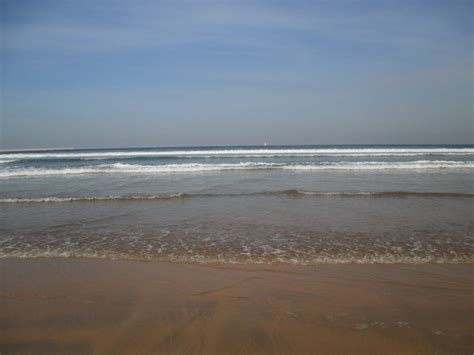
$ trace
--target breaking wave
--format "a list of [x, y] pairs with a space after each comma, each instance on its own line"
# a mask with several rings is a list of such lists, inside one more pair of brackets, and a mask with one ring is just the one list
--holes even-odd
[[150, 150], [130, 151], [128, 150], [108, 151], [50, 152], [34, 153], [6, 153], [0, 154], [0, 161], [13, 159], [17, 160], [22, 159], [32, 160], [39, 159], [101, 159], [116, 158], [139, 157], [173, 157], [177, 158], [182, 157], [220, 158], [231, 157], [288, 157], [331, 156], [335, 157], [406, 156], [474, 156], [474, 148], [334, 148], [330, 149], [320, 148], [314, 148], [308, 149], [301, 148], [297, 149], [204, 149], [200, 150], [196, 149], [184, 150]]
[[0, 170], [0, 177], [6, 178], [13, 177], [47, 176], [54, 175], [68, 175], [112, 173], [155, 174], [178, 173], [193, 173], [213, 171], [246, 170], [266, 170], [270, 169], [314, 171], [321, 170], [377, 170], [400, 169], [406, 170], [427, 169], [445, 169], [450, 168], [459, 169], [474, 168], [474, 162], [468, 161], [421, 160], [416, 161], [404, 162], [376, 162], [372, 161], [360, 162], [332, 162], [291, 164], [279, 163], [257, 162], [224, 163], [222, 164], [205, 164], [199, 163], [183, 164], [150, 165], [128, 164], [121, 163], [94, 165], [79, 167], [68, 167], [56, 169], [52, 168], [8, 168]]

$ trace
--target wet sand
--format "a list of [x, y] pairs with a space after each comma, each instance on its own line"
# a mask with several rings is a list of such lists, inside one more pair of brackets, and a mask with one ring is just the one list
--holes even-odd
[[201, 265], [83, 259], [42, 258], [38, 259], [0, 259], [0, 353], [5, 354], [233, 354], [470, 354], [474, 351], [472, 336], [474, 330], [473, 311], [473, 265], [322, 265], [318, 266], [246, 265]]

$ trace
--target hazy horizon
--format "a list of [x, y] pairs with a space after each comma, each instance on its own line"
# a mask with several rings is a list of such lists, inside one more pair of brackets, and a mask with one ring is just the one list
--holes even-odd
[[0, 149], [18, 149], [56, 147], [97, 148], [264, 145], [360, 144], [473, 144], [473, 63], [472, 18], [474, 3], [467, 1], [360, 2], [264, 1], [141, 1], [71, 2], [2, 0], [1, 4], [2, 66], [0, 138]]

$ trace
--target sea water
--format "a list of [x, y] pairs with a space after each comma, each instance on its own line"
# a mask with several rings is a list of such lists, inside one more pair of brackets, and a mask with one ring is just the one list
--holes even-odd
[[90, 257], [189, 262], [295, 263], [299, 264], [340, 263], [469, 263], [474, 260], [473, 218], [474, 204], [474, 145], [448, 146], [267, 146], [68, 150], [59, 151], [7, 152], [0, 154], [0, 257]]

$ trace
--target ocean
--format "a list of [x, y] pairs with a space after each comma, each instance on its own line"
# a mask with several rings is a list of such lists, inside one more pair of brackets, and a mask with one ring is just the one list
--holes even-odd
[[210, 263], [283, 263], [300, 264], [343, 263], [472, 263], [474, 259], [473, 216], [474, 208], [474, 145], [395, 146], [369, 145], [365, 146], [333, 145], [329, 146], [253, 146], [107, 149], [79, 149], [57, 151], [5, 152], [0, 154], [0, 257], [86, 257], [115, 259]]

